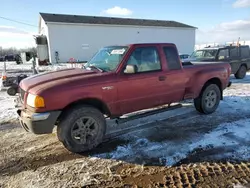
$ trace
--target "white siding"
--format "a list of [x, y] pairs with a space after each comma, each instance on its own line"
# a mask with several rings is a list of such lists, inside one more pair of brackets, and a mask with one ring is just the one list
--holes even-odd
[[[49, 42], [50, 54], [51, 54], [50, 61], [55, 63], [55, 51], [58, 51], [59, 53], [60, 62], [65, 62], [69, 60], [69, 58], [73, 57], [80, 60], [80, 61], [89, 60], [99, 48], [109, 45], [119, 45], [133, 43], [148, 43], [152, 42], [155, 43], [159, 42], [174, 43], [176, 44], [180, 53], [192, 53], [194, 49], [195, 41], [195, 29], [178, 28], [150, 27], [116, 26], [97, 25], [71, 24], [67, 24], [47, 23], [48, 27]], [[90, 45], [88, 49], [84, 49], [82, 45], [86, 45]]]
[[43, 35], [47, 36], [47, 38], [48, 46], [41, 45], [37, 45], [38, 54], [38, 58], [42, 61], [48, 58], [46, 57], [49, 56], [49, 60], [51, 60], [50, 49], [50, 41], [49, 41], [50, 39], [48, 29], [48, 27], [44, 20], [40, 17], [40, 24], [39, 31], [39, 35]]
[[39, 34], [42, 34], [48, 36], [48, 28], [45, 22], [41, 17], [40, 20], [41, 18], [40, 23]]

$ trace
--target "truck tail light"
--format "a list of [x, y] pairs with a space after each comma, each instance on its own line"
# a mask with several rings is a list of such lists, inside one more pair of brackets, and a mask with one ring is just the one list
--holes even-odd
[[2, 76], [2, 80], [6, 80], [7, 78], [7, 76]]
[[7, 76], [5, 71], [3, 71], [2, 74], [1, 79], [3, 80], [7, 80]]

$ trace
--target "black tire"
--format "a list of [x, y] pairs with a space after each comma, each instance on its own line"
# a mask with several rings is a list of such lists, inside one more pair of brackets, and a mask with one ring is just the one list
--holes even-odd
[[238, 79], [243, 79], [246, 75], [247, 69], [245, 65], [241, 65], [241, 66], [237, 72], [236, 71], [235, 78]]
[[7, 94], [11, 96], [15, 96], [17, 92], [18, 87], [11, 87], [7, 89]]
[[199, 96], [195, 99], [194, 100], [194, 105], [197, 111], [204, 114], [210, 114], [214, 112], [218, 107], [220, 102], [221, 96], [221, 91], [219, 87], [215, 84], [207, 84], [202, 90]]
[[[76, 153], [81, 153], [92, 149], [99, 145], [102, 141], [106, 131], [106, 121], [102, 113], [97, 109], [93, 107], [89, 106], [79, 106], [69, 110], [63, 117], [59, 123], [57, 127], [57, 132], [58, 138], [69, 151]], [[88, 120], [91, 122], [95, 123], [87, 125]], [[87, 122], [84, 123], [85, 119]], [[93, 134], [92, 136], [89, 134]], [[75, 134], [75, 136], [72, 135]]]

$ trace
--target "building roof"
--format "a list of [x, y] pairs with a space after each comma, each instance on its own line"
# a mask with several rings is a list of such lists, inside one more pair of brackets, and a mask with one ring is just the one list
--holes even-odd
[[44, 13], [40, 13], [41, 17], [43, 18], [45, 22], [49, 22], [70, 23], [74, 23], [93, 24], [97, 24], [118, 25], [124, 25], [145, 26], [165, 27], [169, 27], [191, 28], [195, 29], [197, 28], [189, 25], [174, 21], [157, 20], [141, 19], [122, 18], [108, 17], [87, 16], [85, 15], [74, 15], [58, 14]]

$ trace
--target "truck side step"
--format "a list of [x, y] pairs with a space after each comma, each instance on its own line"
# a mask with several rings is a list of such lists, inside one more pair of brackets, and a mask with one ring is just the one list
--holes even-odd
[[149, 111], [139, 114], [134, 115], [124, 118], [117, 118], [116, 121], [117, 124], [125, 123], [125, 122], [141, 118], [156, 114], [161, 113], [167, 111], [173, 110], [179, 108], [183, 107], [182, 106], [182, 104], [178, 104], [171, 106], [169, 105], [165, 107], [158, 109]]

